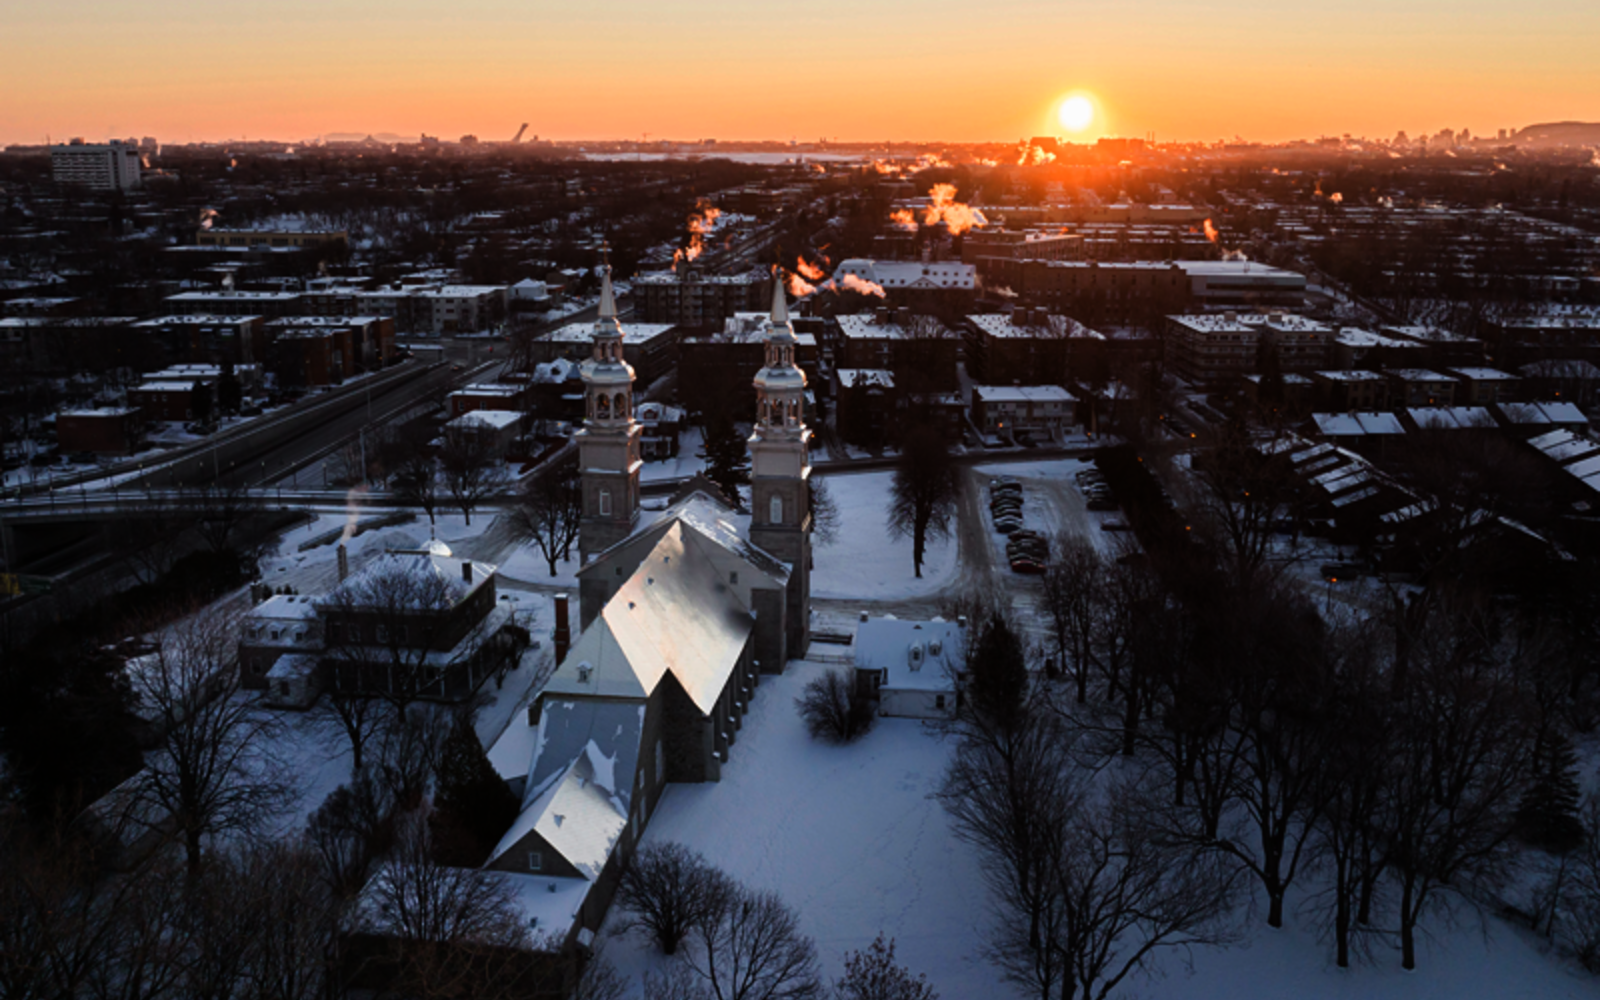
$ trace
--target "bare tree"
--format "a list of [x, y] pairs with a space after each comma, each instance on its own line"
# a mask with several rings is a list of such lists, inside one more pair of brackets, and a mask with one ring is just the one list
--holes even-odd
[[274, 715], [258, 710], [240, 690], [240, 673], [236, 660], [237, 614], [211, 611], [184, 620], [163, 634], [159, 651], [138, 662], [131, 678], [136, 697], [155, 730], [153, 750], [146, 754], [145, 769], [136, 777], [128, 808], [168, 816], [183, 844], [190, 871], [199, 871], [205, 846], [219, 836], [245, 834], [271, 815], [291, 795], [291, 785], [274, 750], [279, 724]]
[[1225, 918], [1230, 909], [1236, 877], [1216, 856], [1177, 847], [1137, 820], [1138, 808], [1128, 809], [1125, 799], [1134, 794], [1129, 787], [1111, 788], [1107, 800], [1061, 815], [1052, 830], [1060, 835], [1053, 845], [1049, 890], [1055, 897], [1055, 933], [1046, 946], [1057, 952], [1060, 986], [1048, 991], [1048, 996], [1102, 1000], [1160, 951], [1226, 943], [1233, 933]]
[[1475, 888], [1493, 887], [1505, 873], [1507, 847], [1531, 757], [1525, 700], [1490, 645], [1461, 618], [1437, 616], [1427, 632], [1427, 646], [1413, 649], [1412, 671], [1397, 722], [1404, 735], [1391, 759], [1393, 768], [1382, 810], [1391, 849], [1391, 865], [1399, 891], [1398, 905], [1403, 969], [1416, 968], [1415, 930], [1429, 909], [1446, 904], [1446, 891], [1460, 899]]
[[1249, 590], [1265, 571], [1275, 529], [1290, 508], [1294, 497], [1295, 477], [1289, 462], [1269, 447], [1271, 440], [1255, 440], [1243, 422], [1230, 421], [1217, 432], [1207, 451], [1195, 462], [1195, 510], [1200, 528], [1213, 538], [1231, 578], [1238, 587]]
[[1088, 678], [1093, 659], [1095, 627], [1101, 595], [1104, 589], [1105, 561], [1091, 542], [1077, 535], [1058, 535], [1055, 544], [1056, 556], [1044, 575], [1042, 595], [1044, 607], [1049, 616], [1054, 649], [1064, 670], [1070, 662], [1076, 690], [1076, 700], [1081, 705], [1087, 701]]
[[201, 538], [213, 552], [222, 552], [229, 548], [238, 530], [259, 508], [259, 504], [251, 494], [248, 486], [241, 480], [230, 483], [215, 480], [194, 489], [193, 496], [198, 519], [196, 525]]
[[801, 697], [796, 700], [797, 708], [811, 737], [838, 743], [850, 742], [865, 734], [871, 727], [874, 720], [871, 701], [862, 691], [856, 680], [854, 669], [848, 667], [828, 672], [808, 682]]
[[894, 474], [888, 516], [888, 528], [894, 537], [911, 537], [913, 544], [914, 575], [920, 579], [928, 540], [948, 536], [955, 511], [959, 488], [957, 475], [946, 444], [934, 428], [923, 425], [911, 428], [903, 438], [901, 456]]
[[491, 871], [441, 866], [433, 861], [425, 821], [414, 817], [400, 834], [391, 861], [372, 878], [352, 916], [353, 926], [383, 942], [382, 959], [394, 975], [388, 989], [401, 996], [480, 998], [488, 1000], [526, 996], [543, 982], [540, 966], [529, 959], [535, 943], [510, 885]]
[[556, 576], [558, 563], [568, 557], [573, 543], [577, 538], [582, 516], [582, 493], [575, 459], [550, 469], [534, 477], [521, 490], [515, 503], [507, 513], [512, 530], [521, 539], [532, 542], [546, 560], [550, 576]]
[[813, 476], [808, 479], [810, 512], [812, 520], [812, 533], [818, 544], [827, 545], [836, 539], [839, 528], [841, 516], [837, 505], [824, 479]]
[[306, 846], [320, 866], [321, 876], [335, 895], [349, 899], [364, 884], [373, 861], [389, 847], [393, 821], [393, 801], [386, 786], [365, 772], [357, 771], [350, 783], [336, 788], [310, 816], [305, 833]]
[[740, 887], [726, 897], [714, 913], [694, 925], [683, 957], [715, 1000], [815, 1000], [823, 995], [814, 942], [800, 932], [798, 916], [773, 892]]
[[847, 952], [844, 959], [845, 973], [834, 985], [835, 1000], [938, 1000], [938, 993], [927, 983], [925, 975], [915, 975], [895, 961], [895, 943], [892, 938], [886, 942], [881, 932], [867, 949]]
[[[471, 585], [441, 571], [426, 553], [392, 553], [376, 560], [320, 600], [332, 676], [330, 688], [341, 695], [381, 697], [400, 710], [423, 696], [445, 694], [453, 673], [465, 669], [486, 669], [486, 646], [491, 640], [481, 619], [458, 635], [461, 617], [452, 613]], [[355, 702], [335, 702], [334, 709], [353, 744], [370, 732], [372, 723]]]
[[437, 509], [439, 505], [439, 471], [437, 462], [433, 456], [424, 451], [411, 451], [402, 460], [392, 478], [392, 489], [397, 499], [408, 505], [418, 507], [429, 517], [430, 523], [435, 523]]
[[694, 927], [710, 919], [725, 905], [727, 897], [735, 891], [733, 882], [698, 853], [678, 843], [648, 844], [638, 851], [624, 872], [617, 891], [617, 903], [633, 914], [628, 926], [644, 930], [665, 954], [673, 955]]
[[461, 510], [468, 525], [473, 511], [481, 502], [504, 486], [507, 480], [506, 471], [488, 435], [460, 428], [452, 428], [446, 433], [444, 446], [439, 454], [444, 483], [457, 508]]

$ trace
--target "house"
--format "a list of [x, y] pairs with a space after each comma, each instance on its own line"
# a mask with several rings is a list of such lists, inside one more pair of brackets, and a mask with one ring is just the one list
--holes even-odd
[[972, 391], [973, 422], [986, 434], [1000, 434], [1010, 436], [1035, 434], [1052, 439], [1073, 424], [1076, 400], [1072, 394], [1060, 386], [1037, 385], [1033, 386], [973, 386]]
[[269, 676], [279, 661], [287, 657], [320, 653], [323, 646], [323, 629], [316, 601], [310, 596], [275, 595], [248, 611], [242, 624], [239, 647], [240, 687], [255, 690], [269, 690]]
[[390, 549], [316, 601], [323, 627], [322, 674], [327, 688], [344, 693], [385, 694], [453, 702], [469, 698], [489, 675], [511, 668], [525, 644], [525, 633], [515, 627], [511, 609], [496, 602], [496, 566], [454, 557], [442, 542], [433, 541], [426, 548]]
[[953, 718], [956, 712], [958, 686], [965, 669], [966, 631], [964, 624], [941, 621], [904, 621], [889, 617], [865, 620], [865, 614], [852, 640], [852, 653], [859, 683], [876, 694], [879, 715], [926, 719]]
[[444, 427], [448, 440], [469, 440], [474, 448], [497, 459], [503, 458], [522, 432], [524, 424], [524, 414], [518, 411], [498, 409], [474, 409], [447, 422]]
[[660, 402], [647, 402], [636, 405], [635, 417], [642, 430], [641, 441], [642, 456], [646, 461], [671, 459], [677, 456], [679, 449], [679, 439], [686, 416], [683, 409]]
[[840, 368], [834, 371], [836, 408], [835, 425], [841, 438], [848, 443], [866, 447], [877, 447], [885, 444], [899, 401], [892, 372], [881, 369]]

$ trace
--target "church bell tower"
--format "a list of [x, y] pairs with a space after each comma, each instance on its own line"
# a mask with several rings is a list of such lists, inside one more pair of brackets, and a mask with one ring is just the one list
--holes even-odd
[[639, 510], [640, 444], [641, 429], [633, 417], [632, 393], [634, 373], [623, 357], [623, 332], [618, 321], [609, 262], [603, 264], [602, 290], [592, 337], [592, 356], [580, 368], [585, 389], [585, 426], [574, 435], [579, 452], [583, 504], [578, 543], [580, 562], [586, 565], [591, 557], [630, 535], [637, 524]]
[[750, 542], [791, 566], [787, 598], [788, 656], [803, 656], [809, 637], [811, 546], [809, 431], [804, 422], [805, 373], [795, 364], [796, 337], [789, 319], [781, 272], [775, 276], [772, 308], [765, 335], [765, 364], [753, 380], [757, 395], [757, 422], [748, 443], [752, 459], [751, 480], [752, 512]]

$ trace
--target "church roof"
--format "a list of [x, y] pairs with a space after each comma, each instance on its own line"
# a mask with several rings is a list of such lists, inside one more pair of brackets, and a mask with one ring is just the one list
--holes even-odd
[[533, 758], [530, 762], [522, 811], [491, 854], [490, 864], [505, 854], [531, 833], [535, 833], [591, 882], [598, 877], [624, 828], [631, 805], [632, 781], [637, 767], [644, 713], [644, 705], [592, 699], [545, 699]]
[[645, 700], [669, 671], [701, 711], [709, 715], [755, 626], [749, 606], [717, 567], [711, 549], [723, 543], [703, 533], [681, 512], [645, 534], [657, 538], [649, 553], [576, 642], [547, 685], [544, 696], [570, 695]]

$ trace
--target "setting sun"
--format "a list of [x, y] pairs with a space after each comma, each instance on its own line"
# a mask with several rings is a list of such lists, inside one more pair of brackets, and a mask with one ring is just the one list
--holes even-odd
[[1094, 107], [1090, 99], [1082, 95], [1074, 95], [1066, 99], [1061, 103], [1058, 113], [1059, 121], [1063, 128], [1070, 132], [1081, 132], [1090, 125], [1094, 117]]

